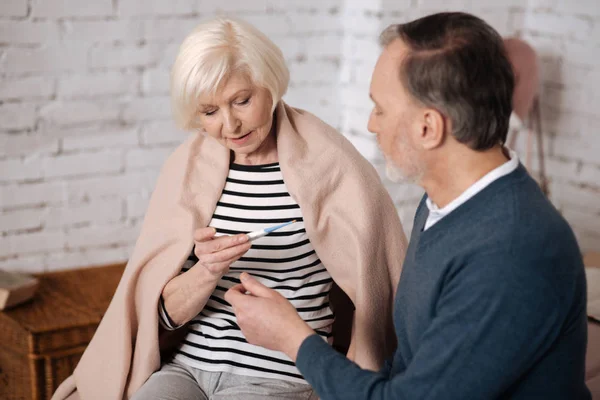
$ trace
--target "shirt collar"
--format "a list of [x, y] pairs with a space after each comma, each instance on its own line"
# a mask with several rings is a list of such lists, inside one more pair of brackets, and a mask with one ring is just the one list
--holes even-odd
[[430, 213], [446, 215], [467, 201], [493, 182], [498, 179], [514, 171], [518, 167], [519, 163], [518, 155], [513, 150], [506, 148], [509, 154], [509, 160], [488, 173], [473, 184], [463, 192], [463, 193], [441, 209], [431, 201], [431, 199], [427, 196], [426, 203]]

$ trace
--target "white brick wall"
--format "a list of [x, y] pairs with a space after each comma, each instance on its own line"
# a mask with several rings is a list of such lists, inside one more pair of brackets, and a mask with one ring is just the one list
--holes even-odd
[[[42, 271], [126, 260], [135, 240], [162, 161], [187, 134], [176, 129], [171, 119], [168, 92], [169, 69], [182, 38], [200, 21], [216, 14], [231, 14], [246, 19], [270, 36], [283, 50], [291, 71], [291, 86], [285, 98], [292, 105], [309, 110], [342, 131], [383, 175], [383, 160], [372, 135], [365, 131], [369, 113], [368, 84], [379, 51], [376, 35], [389, 23], [402, 22], [439, 10], [467, 10], [487, 20], [504, 35], [521, 34], [536, 47], [542, 58], [542, 101], [552, 200], [574, 227], [583, 249], [600, 249], [600, 138], [596, 133], [600, 120], [600, 3], [596, 0], [479, 0], [175, 0], [1, 0], [0, 11], [0, 269]], [[384, 179], [407, 230], [411, 228], [414, 209], [423, 191], [416, 186], [392, 184]]]
[[16, 78], [9, 80], [2, 80], [0, 83], [0, 100], [28, 100], [32, 98], [49, 98], [54, 92], [54, 80], [51, 78], [39, 76], [34, 76], [32, 77]]
[[4, 0], [0, 5], [0, 15], [4, 17], [26, 17], [28, 9], [27, 0]]
[[103, 20], [63, 20], [61, 25], [62, 29], [62, 37], [64, 41], [105, 43], [119, 41], [138, 41], [144, 38], [143, 21], [139, 20]]
[[531, 2], [522, 31], [526, 39], [535, 44], [542, 58], [542, 100], [545, 132], [547, 136], [549, 158], [547, 166], [551, 182], [551, 199], [575, 229], [581, 248], [600, 250], [600, 176], [598, 172], [600, 165], [600, 138], [597, 133], [600, 116], [599, 102], [600, 80], [600, 3], [593, 0], [538, 0]]
[[[13, 209], [20, 208], [27, 208], [37, 206], [42, 206], [56, 204], [62, 204], [66, 199], [66, 182], [53, 182], [31, 183], [13, 184], [4, 184], [0, 185], [0, 206], [3, 210], [2, 216], [9, 215]], [[3, 236], [2, 240], [6, 239]]]
[[121, 17], [140, 16], [151, 16], [151, 17], [171, 15], [182, 15], [195, 14], [199, 11], [200, 5], [198, 0], [173, 0], [168, 2], [161, 0], [148, 0], [144, 1], [136, 0], [118, 0], [117, 14]]
[[106, 96], [112, 98], [113, 95], [122, 95], [136, 93], [139, 86], [140, 77], [135, 72], [110, 71], [105, 72], [84, 74], [74, 74], [58, 79], [57, 96], [62, 99], [86, 98], [98, 98], [102, 96]]
[[49, 18], [74, 17], [109, 17], [113, 15], [113, 11], [112, 0], [97, 0], [91, 1], [69, 0], [38, 0], [34, 2], [32, 9], [32, 15], [36, 18]]
[[89, 50], [87, 43], [66, 43], [51, 42], [43, 47], [34, 47], [36, 48], [14, 46], [7, 49], [5, 53], [2, 66], [3, 72], [13, 77], [18, 77], [22, 74], [31, 73], [46, 74], [50, 75], [57, 72], [78, 71], [86, 70], [87, 64], [87, 54]]
[[85, 150], [109, 148], [127, 148], [136, 147], [140, 144], [138, 139], [139, 135], [136, 129], [131, 128], [112, 131], [104, 130], [80, 136], [73, 136], [64, 138], [62, 142], [62, 148], [65, 152], [70, 151]]
[[139, 171], [128, 171], [123, 174], [116, 174], [99, 177], [70, 180], [66, 184], [66, 188], [65, 192], [69, 202], [76, 204], [90, 199], [125, 196], [132, 194], [142, 193], [146, 194], [152, 191], [155, 181], [158, 176], [158, 169], [148, 169]]
[[0, 129], [7, 130], [22, 130], [34, 128], [36, 117], [36, 108], [35, 104], [25, 103], [5, 103], [0, 106]]
[[55, 101], [49, 102], [39, 110], [39, 117], [51, 125], [55, 125], [61, 127], [65, 127], [87, 123], [107, 121], [116, 121], [121, 112], [121, 106], [113, 100], [94, 99], [88, 100], [66, 101]]
[[54, 157], [48, 157], [43, 160], [44, 177], [49, 179], [56, 178], [62, 178], [78, 176], [86, 176], [118, 173], [123, 170], [123, 160], [122, 151], [116, 150], [104, 150], [97, 152], [83, 152], [75, 154], [61, 155]]
[[54, 22], [50, 22], [46, 21], [42, 22], [37, 22], [4, 20], [0, 22], [0, 43], [15, 44], [37, 44], [43, 42], [57, 41], [59, 37], [59, 25]]

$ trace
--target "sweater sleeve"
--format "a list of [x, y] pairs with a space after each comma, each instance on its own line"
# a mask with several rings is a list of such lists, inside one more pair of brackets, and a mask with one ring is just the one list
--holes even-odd
[[301, 345], [297, 359], [297, 367], [323, 400], [365, 400], [442, 399], [446, 400], [496, 398], [506, 392], [547, 350], [558, 337], [564, 308], [552, 284], [522, 260], [504, 256], [489, 255], [475, 260], [448, 275], [438, 300], [433, 321], [425, 331], [405, 371], [391, 375], [364, 370], [332, 349], [315, 335], [308, 338]]

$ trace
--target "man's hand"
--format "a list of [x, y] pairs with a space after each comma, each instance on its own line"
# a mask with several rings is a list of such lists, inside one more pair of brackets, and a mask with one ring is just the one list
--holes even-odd
[[225, 294], [225, 298], [232, 306], [237, 318], [237, 322], [249, 343], [257, 345], [273, 350], [283, 352], [295, 361], [300, 346], [307, 337], [315, 333], [300, 317], [291, 303], [275, 290], [268, 288], [246, 273], [242, 273], [240, 278], [242, 283], [233, 287]]

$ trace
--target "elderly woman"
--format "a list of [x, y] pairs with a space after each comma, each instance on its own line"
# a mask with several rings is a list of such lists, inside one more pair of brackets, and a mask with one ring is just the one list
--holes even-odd
[[[196, 132], [175, 151], [164, 165], [146, 215], [142, 231], [108, 311], [74, 373], [59, 389], [54, 398], [79, 397], [86, 399], [166, 399], [259, 399], [266, 398], [307, 399], [315, 395], [287, 355], [248, 344], [239, 328], [231, 306], [223, 299], [226, 291], [239, 282], [240, 272], [246, 271], [287, 298], [306, 322], [325, 340], [331, 341], [334, 313], [329, 302], [329, 292], [334, 280], [355, 304], [354, 326], [348, 355], [364, 368], [378, 369], [393, 349], [391, 311], [406, 243], [395, 208], [374, 169], [343, 136], [311, 114], [288, 106], [282, 100], [290, 77], [281, 52], [266, 36], [244, 22], [219, 18], [201, 25], [184, 40], [172, 70], [171, 87], [175, 118], [180, 126]], [[181, 332], [183, 337], [170, 357], [161, 358], [159, 332]], [[246, 233], [294, 220], [293, 224], [251, 242]]]

